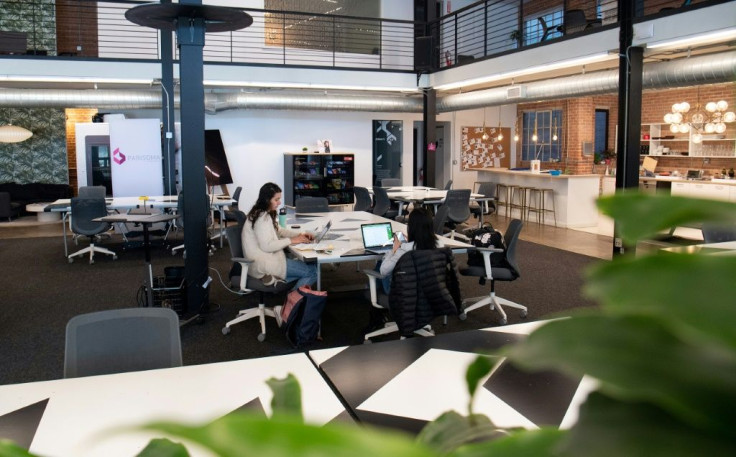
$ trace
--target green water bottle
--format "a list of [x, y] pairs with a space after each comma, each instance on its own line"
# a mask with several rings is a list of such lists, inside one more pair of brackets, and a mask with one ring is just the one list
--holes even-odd
[[279, 209], [279, 225], [282, 227], [286, 227], [287, 219], [287, 213], [285, 207], [283, 207]]

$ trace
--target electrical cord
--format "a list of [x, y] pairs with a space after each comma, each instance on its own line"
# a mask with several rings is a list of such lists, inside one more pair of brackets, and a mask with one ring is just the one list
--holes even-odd
[[224, 282], [221, 275], [218, 270], [213, 267], [209, 267], [210, 270], [214, 271], [217, 276], [219, 281], [226, 290], [227, 291], [235, 295], [239, 296], [243, 296], [248, 295], [254, 291], [249, 291], [245, 292], [241, 291], [236, 291], [234, 290], [226, 284]]

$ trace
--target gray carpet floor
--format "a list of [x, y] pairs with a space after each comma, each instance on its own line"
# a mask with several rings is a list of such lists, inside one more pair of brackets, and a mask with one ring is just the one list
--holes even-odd
[[[81, 259], [69, 264], [63, 254], [63, 241], [59, 237], [0, 240], [1, 289], [0, 312], [0, 385], [63, 378], [64, 340], [66, 322], [73, 316], [93, 311], [137, 306], [139, 290], [146, 276], [142, 249], [124, 250], [116, 240], [104, 244], [118, 253], [118, 261], [98, 254], [94, 266]], [[226, 245], [208, 258], [213, 280], [210, 291], [210, 308], [200, 322], [187, 324], [181, 328], [184, 364], [189, 365], [283, 354], [295, 351], [272, 319], [267, 320], [267, 340], [262, 343], [257, 342], [258, 324], [252, 320], [233, 327], [229, 336], [222, 335], [221, 328], [243, 308], [255, 305], [254, 297], [237, 297], [219, 281], [218, 272], [225, 282], [231, 265], [229, 250]], [[528, 306], [529, 316], [521, 320], [517, 311], [508, 309], [509, 324], [560, 315], [570, 309], [595, 305], [580, 294], [585, 268], [600, 260], [529, 242], [519, 241], [518, 254], [522, 277], [512, 282], [498, 282], [496, 288], [498, 295]], [[363, 331], [369, 322], [369, 304], [363, 291], [351, 292], [330, 292], [322, 323], [322, 339], [311, 347], [319, 348], [361, 344]], [[485, 308], [472, 312], [464, 322], [452, 316], [445, 327], [439, 319], [433, 326], [438, 334], [498, 325], [498, 314]], [[367, 284], [365, 276], [357, 270], [355, 264], [346, 263], [335, 267], [323, 266], [323, 286], [332, 291], [346, 286]], [[167, 250], [153, 248], [154, 275], [162, 275], [165, 266], [184, 265], [181, 255], [174, 257]], [[476, 279], [461, 277], [461, 289], [465, 298], [488, 294], [489, 286], [480, 286]], [[465, 255], [458, 255], [457, 261], [460, 266], [465, 263]], [[376, 340], [397, 339], [397, 333]], [[360, 268], [372, 268], [372, 263], [362, 262]], [[79, 249], [71, 243], [70, 250]]]

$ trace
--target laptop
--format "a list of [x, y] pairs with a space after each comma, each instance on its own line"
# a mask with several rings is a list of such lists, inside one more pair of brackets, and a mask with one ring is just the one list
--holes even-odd
[[382, 254], [393, 249], [393, 232], [390, 222], [383, 222], [379, 223], [361, 224], [361, 233], [365, 251], [374, 254]]
[[320, 233], [315, 236], [314, 243], [318, 243], [322, 241], [328, 241], [337, 239], [341, 237], [341, 234], [328, 234], [332, 224], [331, 219], [325, 226]]

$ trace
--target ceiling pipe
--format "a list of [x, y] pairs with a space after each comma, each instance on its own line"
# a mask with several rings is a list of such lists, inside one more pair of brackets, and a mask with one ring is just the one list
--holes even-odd
[[[205, 94], [205, 110], [211, 114], [226, 110], [239, 109], [257, 110], [262, 109], [280, 110], [390, 112], [422, 112], [422, 102], [419, 97], [401, 96], [373, 96], [294, 94], [212, 92]], [[507, 92], [510, 87], [495, 88], [442, 97], [437, 102], [437, 112], [448, 112], [493, 106], [618, 92], [618, 70], [608, 70], [523, 84], [526, 94], [518, 98], [508, 98]], [[71, 90], [49, 89], [0, 89], [0, 107], [75, 108], [95, 108], [107, 110], [161, 109], [161, 91], [157, 88], [141, 90]], [[723, 53], [693, 57], [667, 62], [649, 63], [644, 66], [643, 84], [645, 89], [661, 89], [730, 82], [736, 80], [736, 50]], [[179, 97], [175, 95], [175, 106], [179, 106]]]

